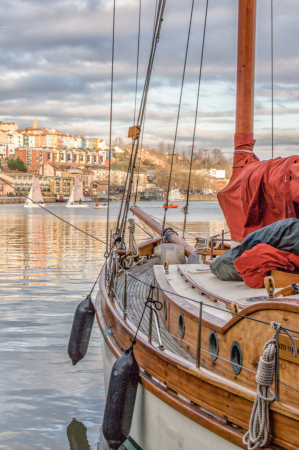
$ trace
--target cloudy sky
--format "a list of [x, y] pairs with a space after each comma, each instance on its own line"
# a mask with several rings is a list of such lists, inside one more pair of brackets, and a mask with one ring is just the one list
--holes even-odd
[[[36, 115], [41, 126], [72, 133], [109, 139], [109, 127], [112, 17], [112, 0], [1, 0], [0, 6], [0, 49], [0, 120], [17, 120], [21, 128], [30, 125]], [[212, 149], [216, 147], [232, 154], [234, 129], [237, 34], [237, 0], [209, 0], [209, 7], [196, 142], [197, 147]], [[173, 143], [191, 4], [191, 0], [168, 0], [159, 44], [157, 50], [147, 108], [144, 143], [155, 146], [160, 142]], [[275, 156], [285, 156], [299, 152], [299, 0], [274, 0], [274, 34]], [[139, 0], [116, 0], [115, 72], [113, 118], [113, 137], [126, 137], [128, 127], [133, 125]], [[270, 0], [257, 0], [257, 31], [255, 121], [256, 154], [262, 159], [271, 157], [270, 36]], [[205, 4], [206, 0], [195, 0], [195, 6], [178, 138], [178, 148], [187, 147], [191, 143], [194, 118]], [[150, 48], [155, 6], [155, 0], [142, 0], [140, 63], [138, 95], [140, 99]]]

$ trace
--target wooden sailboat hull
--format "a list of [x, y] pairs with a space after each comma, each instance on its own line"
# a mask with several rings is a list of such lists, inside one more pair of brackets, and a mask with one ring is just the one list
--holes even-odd
[[[236, 316], [227, 321], [203, 310], [202, 323], [202, 352], [200, 369], [192, 361], [168, 349], [161, 350], [155, 341], [149, 342], [143, 331], [138, 333], [135, 355], [140, 368], [140, 384], [131, 433], [132, 437], [143, 450], [170, 449], [192, 450], [199, 449], [211, 450], [245, 448], [241, 440], [247, 429], [256, 394], [255, 371], [265, 343], [273, 334], [273, 329], [265, 324], [274, 320], [293, 329], [298, 329], [299, 317], [299, 300], [285, 299], [283, 301], [261, 302], [243, 309], [242, 314], [259, 319], [259, 323]], [[127, 306], [128, 315], [126, 319], [121, 309], [123, 286], [119, 286], [118, 298], [109, 296], [104, 270], [100, 279], [100, 289], [96, 302], [97, 319], [105, 340], [104, 349], [104, 364], [107, 378], [113, 363], [131, 343], [136, 330]], [[177, 343], [194, 358], [198, 331], [198, 309], [186, 300], [168, 293], [160, 291], [159, 299], [164, 305], [160, 320]], [[281, 401], [271, 403], [271, 444], [266, 448], [295, 450], [299, 441], [299, 398], [297, 391], [281, 385]], [[286, 353], [281, 355], [281, 381], [298, 389], [297, 363], [292, 361]], [[243, 370], [236, 376], [229, 361], [231, 344], [237, 341], [241, 344], [243, 355]], [[219, 352], [217, 362], [210, 358], [208, 343], [211, 332], [217, 333], [219, 344]], [[152, 254], [153, 246], [158, 244], [157, 240], [150, 240], [139, 246], [139, 254]], [[128, 299], [138, 298], [142, 293], [136, 283], [135, 287], [128, 285]], [[185, 321], [185, 337], [182, 343], [178, 326], [182, 314]], [[164, 277], [155, 270], [155, 284], [165, 290]], [[148, 291], [139, 302], [141, 311]], [[167, 291], [172, 291], [171, 286], [167, 286]], [[145, 323], [144, 330], [149, 327]], [[158, 269], [163, 266], [153, 266]]]
[[[185, 415], [179, 408], [175, 407], [176, 397], [172, 398], [170, 391], [167, 395], [168, 401], [158, 395], [160, 387], [158, 383], [144, 375], [141, 378], [138, 388], [130, 436], [137, 445], [136, 446], [130, 441], [130, 449], [135, 450], [155, 450], [159, 449], [168, 450], [234, 450], [240, 447], [227, 441]], [[102, 346], [102, 351], [104, 367], [105, 389], [107, 393], [110, 374], [114, 363], [121, 353], [112, 343], [112, 339], [107, 336]], [[203, 416], [203, 423], [208, 418]], [[191, 414], [192, 407], [193, 406], [189, 405]], [[105, 327], [104, 322], [101, 322], [103, 327]]]
[[[164, 363], [159, 362], [159, 355], [164, 353], [147, 343], [145, 338], [144, 343], [148, 350], [144, 353], [145, 348], [138, 342], [135, 352], [141, 371], [130, 436], [138, 445], [135, 450], [156, 450], [160, 448], [164, 450], [226, 450], [233, 450], [242, 447], [242, 435], [231, 427], [207, 414], [198, 407], [185, 400], [172, 390], [172, 385], [168, 383], [169, 389], [159, 374], [160, 370], [171, 370], [172, 366], [167, 364], [168, 355], [165, 355]], [[101, 284], [102, 288], [98, 294], [96, 301], [96, 310], [97, 320], [104, 337], [104, 343], [102, 347], [104, 370], [105, 388], [107, 392], [111, 370], [115, 360], [122, 354], [123, 349], [130, 346], [131, 333], [127, 334], [129, 329], [120, 317], [111, 317], [113, 306], [109, 305], [110, 300], [104, 288], [104, 280], [102, 276]], [[189, 370], [182, 359], [178, 358], [173, 364], [178, 368], [182, 363], [183, 374], [189, 376], [185, 373]], [[106, 332], [112, 325], [113, 335], [109, 336]], [[144, 372], [145, 368], [149, 368], [149, 373]], [[149, 364], [145, 364], [147, 359]], [[209, 395], [208, 390], [205, 395]]]

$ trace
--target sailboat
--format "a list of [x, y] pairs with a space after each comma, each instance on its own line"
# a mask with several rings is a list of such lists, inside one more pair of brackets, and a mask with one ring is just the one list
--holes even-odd
[[41, 191], [40, 186], [38, 179], [34, 176], [33, 177], [32, 184], [28, 197], [25, 202], [24, 207], [31, 208], [38, 208], [40, 207], [47, 208], [46, 204], [44, 203], [43, 198]]
[[[66, 207], [77, 208], [88, 208], [88, 205], [83, 203], [84, 199], [83, 188], [82, 183], [77, 175], [75, 177], [75, 182], [70, 196], [66, 205]], [[79, 203], [74, 203], [77, 202]]]
[[[106, 392], [111, 400], [119, 391], [111, 392], [113, 381], [120, 375], [118, 371], [111, 372], [114, 363], [133, 351], [139, 367], [139, 381], [136, 400], [128, 405], [134, 412], [131, 425], [123, 436], [118, 433], [117, 416], [111, 417], [105, 414], [105, 436], [111, 449], [116, 449], [126, 437], [130, 448], [146, 450], [191, 450], [206, 449], [213, 450], [256, 449], [260, 448], [298, 450], [299, 436], [299, 359], [296, 354], [299, 343], [299, 294], [298, 273], [288, 267], [279, 248], [286, 238], [290, 251], [285, 251], [288, 260], [299, 258], [297, 232], [292, 236], [291, 227], [298, 227], [298, 156], [261, 162], [253, 153], [253, 134], [254, 80], [256, 0], [239, 0], [237, 78], [237, 109], [236, 114], [234, 167], [231, 181], [218, 197], [232, 237], [227, 243], [223, 235], [214, 237], [207, 247], [200, 238], [191, 246], [170, 227], [166, 227], [134, 204], [129, 210], [158, 235], [135, 246], [134, 227], [130, 226], [129, 245], [125, 245], [126, 209], [121, 230], [113, 229], [113, 248], [105, 270], [101, 273], [95, 307], [98, 323], [103, 335], [103, 354]], [[229, 255], [232, 268], [233, 252], [238, 252], [257, 268], [247, 278], [237, 273], [235, 281], [225, 281], [215, 274], [215, 260], [225, 268], [223, 257]], [[158, 2], [151, 57], [154, 53], [163, 18], [163, 2]], [[272, 270], [264, 262], [271, 252], [282, 257], [282, 270]], [[132, 130], [130, 136], [137, 141], [135, 156], [138, 152], [139, 137]], [[249, 285], [258, 278], [263, 285], [254, 288]], [[259, 245], [267, 245], [268, 252], [259, 250]], [[149, 87], [145, 84], [143, 100]], [[135, 175], [132, 168], [129, 184]], [[154, 64], [152, 58], [149, 65], [149, 72]], [[145, 107], [142, 103], [140, 118]], [[210, 262], [205, 257], [208, 250]], [[272, 274], [264, 279], [265, 274]]]

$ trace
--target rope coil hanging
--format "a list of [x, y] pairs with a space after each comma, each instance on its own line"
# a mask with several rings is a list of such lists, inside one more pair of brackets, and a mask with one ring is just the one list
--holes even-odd
[[277, 338], [282, 330], [291, 340], [294, 357], [297, 357], [297, 348], [293, 337], [282, 325], [275, 322], [271, 322], [271, 327], [275, 329], [275, 332], [271, 340], [270, 340], [264, 345], [263, 354], [260, 358], [256, 378], [258, 384], [256, 397], [252, 411], [249, 424], [249, 428], [243, 437], [243, 443], [247, 446], [248, 450], [253, 450], [265, 446], [269, 438], [270, 426], [270, 420], [269, 415], [270, 403], [275, 400], [275, 395], [270, 388], [274, 381], [275, 368], [277, 361], [277, 345], [276, 347]]

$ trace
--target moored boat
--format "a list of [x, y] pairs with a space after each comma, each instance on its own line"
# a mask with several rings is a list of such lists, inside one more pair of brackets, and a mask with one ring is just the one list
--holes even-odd
[[[223, 281], [212, 272], [216, 257], [233, 251], [244, 238], [253, 239], [251, 233], [288, 217], [297, 217], [290, 191], [280, 190], [278, 195], [273, 187], [279, 165], [290, 163], [293, 169], [297, 160], [277, 161], [267, 165], [253, 155], [253, 108], [255, 21], [255, 0], [239, 0], [238, 62], [237, 75], [237, 103], [234, 170], [230, 184], [219, 196], [232, 238], [230, 251], [223, 234], [208, 243], [198, 238], [196, 248], [178, 236], [171, 227], [165, 228], [165, 215], [162, 225], [135, 205], [130, 211], [156, 233], [156, 237], [140, 243], [136, 251], [134, 243], [134, 228], [131, 222], [129, 245], [125, 245], [126, 214], [120, 231], [114, 231], [114, 244], [106, 269], [102, 271], [96, 305], [96, 316], [104, 338], [103, 350], [106, 392], [113, 363], [132, 345], [140, 370], [140, 378], [130, 436], [130, 444], [142, 450], [171, 449], [191, 450], [204, 449], [266, 448], [296, 450], [299, 440], [299, 371], [297, 354], [299, 327], [299, 286], [290, 282], [286, 292], [276, 291], [272, 278], [265, 280], [265, 287], [252, 288], [242, 280]], [[260, 277], [259, 272], [271, 272], [270, 266], [265, 267], [256, 244], [248, 250], [253, 250], [251, 261], [257, 267], [255, 275]], [[285, 280], [294, 274], [284, 268], [280, 276]], [[281, 233], [272, 246], [277, 251], [282, 237]], [[280, 194], [283, 206], [276, 208], [272, 196], [278, 202]], [[280, 225], [288, 232], [289, 223]], [[244, 188], [244, 203], [240, 192]], [[279, 181], [288, 179], [285, 174]], [[268, 170], [276, 164], [275, 171]], [[210, 261], [205, 257], [210, 251]], [[249, 185], [252, 177], [255, 185]]]
[[24, 205], [24, 207], [29, 208], [37, 208], [41, 207], [43, 208], [47, 208], [46, 204], [44, 203], [38, 179], [34, 176], [32, 180], [32, 185], [27, 199]]
[[90, 207], [88, 205], [83, 203], [84, 200], [83, 187], [82, 183], [77, 175], [75, 177], [75, 182], [70, 196], [67, 203], [66, 207], [75, 208], [86, 208]]

